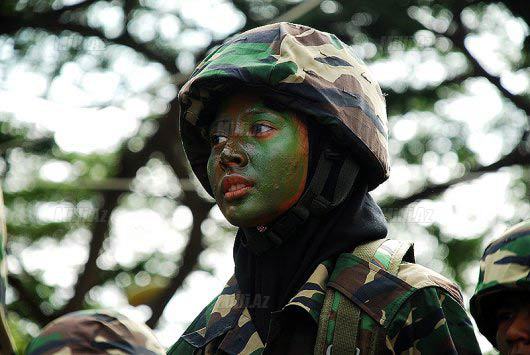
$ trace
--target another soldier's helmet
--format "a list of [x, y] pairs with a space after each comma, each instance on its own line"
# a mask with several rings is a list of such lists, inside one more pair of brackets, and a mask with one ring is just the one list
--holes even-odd
[[482, 334], [484, 334], [493, 345], [497, 344], [495, 339], [497, 328], [495, 313], [492, 309], [501, 298], [503, 292], [515, 290], [527, 291], [530, 296], [530, 219], [516, 225], [509, 229], [499, 238], [490, 243], [486, 249], [480, 263], [480, 271], [479, 278], [475, 293], [470, 301], [470, 310]]
[[334, 142], [353, 154], [359, 164], [370, 188], [374, 188], [389, 177], [389, 165], [387, 143], [387, 121], [385, 100], [380, 88], [364, 63], [354, 54], [353, 50], [334, 35], [305, 26], [282, 22], [256, 28], [234, 36], [210, 53], [197, 67], [179, 93], [181, 134], [184, 147], [192, 168], [205, 189], [211, 194], [206, 171], [206, 163], [210, 153], [210, 147], [202, 127], [207, 127], [213, 119], [218, 101], [225, 95], [230, 95], [230, 90], [241, 87], [259, 88], [261, 94], [282, 106], [302, 113], [318, 124], [326, 127], [331, 134]]
[[49, 355], [54, 354], [58, 355], [93, 354], [128, 354], [151, 355], [166, 354], [153, 333], [146, 325], [135, 322], [120, 314], [105, 310], [91, 310], [70, 313], [55, 320], [45, 327], [39, 336], [33, 339], [26, 350], [26, 355]]

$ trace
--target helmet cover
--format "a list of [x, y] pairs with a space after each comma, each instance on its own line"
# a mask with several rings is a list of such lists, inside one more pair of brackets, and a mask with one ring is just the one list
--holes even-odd
[[95, 353], [100, 354], [130, 354], [153, 355], [166, 354], [150, 328], [143, 324], [135, 322], [120, 314], [106, 310], [89, 310], [70, 313], [53, 321], [44, 328], [38, 337], [34, 338], [30, 343], [26, 351], [26, 355], [79, 354]]
[[492, 344], [496, 343], [495, 338], [497, 327], [494, 317], [494, 312], [485, 305], [492, 301], [499, 300], [500, 293], [513, 290], [522, 290], [530, 293], [530, 219], [516, 225], [504, 232], [502, 236], [489, 244], [481, 259], [478, 283], [474, 294], [470, 301], [470, 310], [477, 323], [479, 329], [488, 339]]
[[234, 36], [213, 51], [200, 63], [179, 92], [181, 135], [184, 147], [192, 168], [205, 189], [211, 194], [206, 171], [206, 165], [210, 152], [210, 146], [204, 131], [213, 120], [219, 101], [235, 89], [248, 87], [260, 89], [260, 93], [283, 106], [301, 113], [328, 129], [338, 145], [351, 152], [362, 167], [371, 190], [388, 178], [389, 170], [387, 139], [387, 122], [385, 100], [378, 84], [369, 72], [363, 61], [356, 56], [351, 48], [333, 35], [305, 26], [282, 22], [259, 27]]

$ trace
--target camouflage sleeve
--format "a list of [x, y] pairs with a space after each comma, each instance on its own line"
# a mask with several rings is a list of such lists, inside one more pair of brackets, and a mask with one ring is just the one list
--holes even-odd
[[[205, 327], [207, 325], [210, 315], [218, 297], [215, 297], [200, 313], [192, 322], [184, 332], [183, 334], [191, 333]], [[180, 355], [195, 354], [193, 353], [197, 349], [187, 342], [181, 337], [171, 346], [167, 352], [168, 355]]]
[[408, 301], [403, 304], [390, 325], [386, 341], [387, 345], [394, 354], [411, 353], [430, 354], [435, 348], [437, 354], [481, 354], [479, 346], [475, 336], [472, 324], [463, 306], [444, 290], [436, 287], [428, 287], [418, 290]]

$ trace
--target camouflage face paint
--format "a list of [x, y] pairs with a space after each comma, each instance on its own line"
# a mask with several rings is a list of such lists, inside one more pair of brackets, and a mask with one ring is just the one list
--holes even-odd
[[268, 224], [289, 209], [299, 198], [303, 192], [307, 176], [308, 164], [308, 135], [306, 125], [291, 111], [277, 111], [266, 106], [256, 93], [248, 94], [239, 93], [224, 102], [210, 127], [209, 134], [211, 145], [211, 152], [207, 166], [208, 178], [218, 205], [229, 222], [237, 226], [247, 227]]

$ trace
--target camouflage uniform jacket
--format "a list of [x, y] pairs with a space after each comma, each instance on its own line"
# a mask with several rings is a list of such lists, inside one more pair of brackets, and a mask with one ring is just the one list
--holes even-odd
[[384, 328], [383, 348], [377, 353], [387, 354], [481, 354], [474, 334], [472, 325], [463, 307], [461, 294], [456, 285], [433, 271], [417, 264], [404, 262], [400, 264], [397, 277], [386, 272], [374, 264], [361, 259], [350, 253], [343, 253], [335, 261], [329, 260], [319, 265], [294, 297], [280, 310], [272, 313], [269, 329], [269, 337], [265, 343], [259, 336], [251, 320], [245, 299], [239, 290], [234, 276], [230, 279], [223, 290], [198, 316], [175, 344], [169, 350], [167, 354], [313, 354], [317, 328], [326, 290], [332, 288], [339, 291], [361, 309], [360, 327], [356, 338], [360, 344], [369, 340], [379, 326]]

